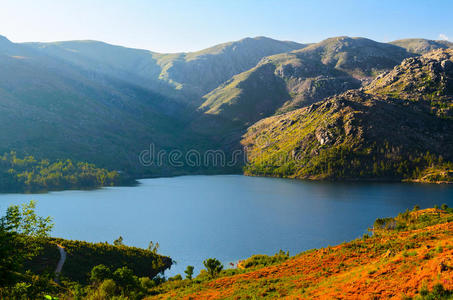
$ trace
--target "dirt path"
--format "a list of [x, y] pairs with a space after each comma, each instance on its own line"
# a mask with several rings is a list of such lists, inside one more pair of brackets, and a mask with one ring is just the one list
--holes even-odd
[[59, 248], [60, 255], [60, 259], [58, 262], [55, 272], [56, 278], [55, 276], [55, 280], [58, 284], [59, 280], [59, 276], [61, 272], [61, 271], [66, 259], [66, 252], [64, 249], [64, 247], [58, 244], [57, 243], [58, 250]]

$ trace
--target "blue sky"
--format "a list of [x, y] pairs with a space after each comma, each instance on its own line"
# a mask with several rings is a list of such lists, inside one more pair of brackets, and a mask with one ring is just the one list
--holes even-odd
[[266, 36], [278, 39], [302, 42], [316, 42], [329, 37], [342, 35], [361, 36], [384, 42], [402, 38], [417, 37], [453, 40], [453, 0], [363, 0], [359, 1], [347, 0], [320, 0], [316, 1], [290, 0], [104, 0], [0, 0], [0, 33], [15, 42], [36, 41], [49, 41], [83, 39], [93, 39], [126, 46], [147, 49], [159, 52], [174, 52], [199, 50], [223, 42], [235, 40], [250, 36]]

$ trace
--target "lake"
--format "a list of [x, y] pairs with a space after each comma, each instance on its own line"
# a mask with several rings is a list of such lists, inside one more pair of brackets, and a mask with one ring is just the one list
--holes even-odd
[[281, 249], [293, 255], [305, 250], [333, 245], [362, 236], [378, 217], [394, 216], [418, 203], [422, 209], [445, 203], [453, 207], [453, 185], [431, 185], [388, 183], [358, 183], [312, 182], [287, 179], [250, 177], [236, 175], [220, 175], [216, 176], [186, 176], [169, 178], [143, 179], [137, 187], [112, 187], [88, 191], [66, 191], [41, 194], [0, 194], [0, 209], [2, 213], [8, 205], [27, 202], [32, 199], [37, 200], [37, 211], [41, 216], [53, 216], [55, 224], [52, 236], [94, 242], [107, 241], [111, 243], [121, 235], [125, 244], [146, 248], [151, 240], [160, 244], [159, 253], [172, 257], [177, 263], [167, 275], [181, 274], [187, 265], [195, 265], [195, 273], [199, 272], [204, 259], [211, 257], [217, 258], [226, 264], [246, 258], [254, 254], [273, 254]]

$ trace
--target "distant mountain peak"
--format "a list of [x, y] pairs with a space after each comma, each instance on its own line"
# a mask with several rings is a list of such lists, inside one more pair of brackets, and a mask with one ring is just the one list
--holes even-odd
[[420, 38], [410, 38], [406, 39], [400, 39], [389, 43], [403, 48], [404, 48], [408, 51], [413, 53], [420, 54], [424, 54], [437, 49], [442, 49], [453, 48], [453, 43], [443, 40], [432, 40]]
[[11, 43], [11, 42], [6, 36], [0, 35], [0, 42], [6, 42]]

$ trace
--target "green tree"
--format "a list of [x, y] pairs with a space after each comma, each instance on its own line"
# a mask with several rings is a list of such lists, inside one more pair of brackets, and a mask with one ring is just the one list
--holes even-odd
[[186, 275], [186, 279], [187, 279], [191, 280], [193, 275], [194, 270], [194, 266], [189, 265], [184, 272]]
[[[20, 279], [17, 274], [21, 269], [24, 262], [39, 254], [41, 250], [40, 239], [48, 236], [53, 226], [50, 217], [43, 218], [36, 215], [35, 210], [36, 203], [33, 200], [28, 203], [21, 206], [15, 205], [8, 207], [5, 216], [0, 218], [0, 287], [14, 286]], [[17, 290], [19, 290], [25, 285], [19, 285]]]
[[124, 293], [126, 293], [134, 290], [138, 288], [140, 283], [138, 277], [134, 275], [133, 271], [129, 268], [125, 266], [126, 267], [118, 268], [113, 274], [113, 279], [123, 292]]
[[120, 237], [118, 238], [115, 240], [114, 240], [113, 244], [116, 246], [120, 246], [124, 245], [122, 236], [118, 236]]
[[222, 263], [218, 260], [214, 258], [210, 258], [203, 261], [203, 265], [205, 266], [207, 271], [211, 278], [215, 278], [223, 269], [223, 267]]
[[446, 210], [448, 207], [448, 205], [444, 203], [444, 204], [441, 205], [441, 208], [442, 210]]
[[152, 242], [151, 240], [148, 246], [148, 250], [155, 254], [157, 254], [157, 252], [160, 246], [158, 242], [157, 242], [154, 244], [153, 240]]
[[50, 217], [40, 217], [35, 214], [36, 203], [33, 199], [29, 203], [23, 204], [20, 208], [18, 205], [14, 205], [7, 208], [6, 215], [1, 219], [2, 225], [6, 230], [15, 232], [19, 234], [28, 236], [37, 237], [47, 237], [52, 229], [54, 225]]
[[112, 273], [110, 269], [106, 266], [102, 264], [92, 267], [90, 279], [92, 283], [98, 284], [102, 282], [107, 279], [112, 278]]

